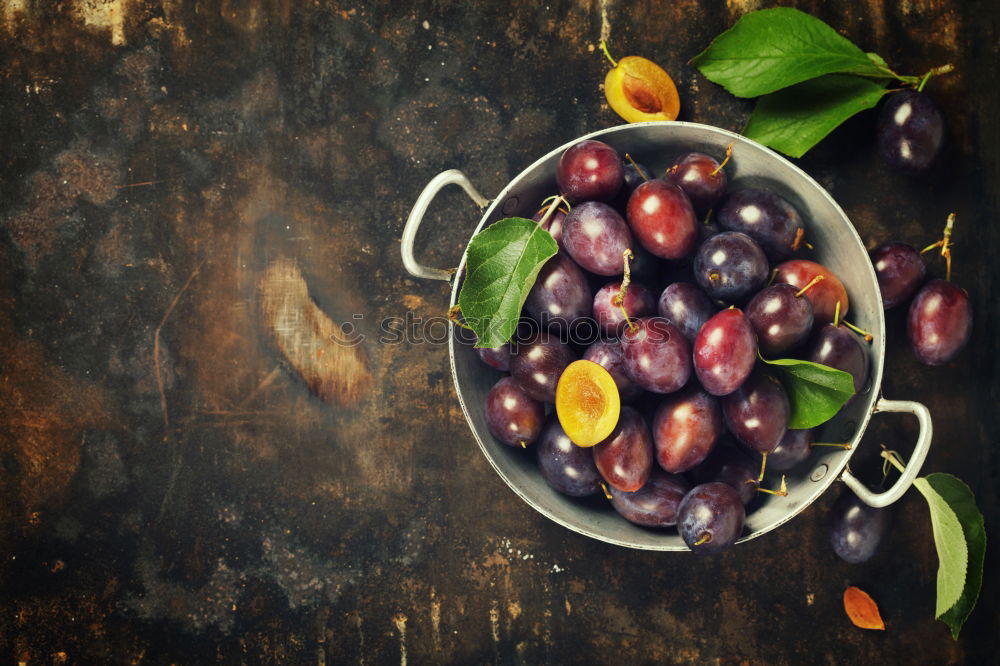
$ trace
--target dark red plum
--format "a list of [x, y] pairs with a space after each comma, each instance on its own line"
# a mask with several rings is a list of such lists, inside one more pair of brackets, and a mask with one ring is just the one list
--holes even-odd
[[767, 462], [768, 469], [779, 471], [787, 471], [794, 468], [809, 457], [814, 439], [813, 429], [788, 429], [776, 448], [768, 455]]
[[[833, 322], [837, 311], [837, 303], [840, 302], [839, 317], [844, 319], [849, 309], [849, 298], [845, 287], [838, 277], [831, 271], [821, 264], [806, 259], [793, 259], [784, 262], [775, 267], [773, 282], [789, 284], [799, 290], [807, 287], [805, 295], [813, 305], [814, 324], [823, 324]], [[822, 277], [820, 281], [813, 282], [816, 277]]]
[[757, 242], [771, 261], [780, 261], [788, 257], [799, 248], [804, 232], [803, 221], [797, 209], [785, 199], [774, 192], [758, 189], [745, 189], [730, 194], [715, 213], [716, 220], [723, 229], [745, 233]]
[[924, 281], [926, 274], [926, 265], [920, 253], [911, 245], [900, 242], [887, 242], [872, 250], [870, 256], [880, 288], [884, 309], [888, 310], [908, 300], [917, 290]]
[[890, 95], [880, 110], [877, 126], [877, 141], [880, 154], [886, 163], [904, 173], [916, 175], [927, 171], [940, 152], [944, 138], [944, 118], [937, 104], [925, 93], [914, 90], [904, 90]]
[[572, 350], [553, 336], [538, 334], [533, 338], [524, 342], [519, 342], [511, 360], [511, 375], [528, 395], [541, 402], [554, 403], [556, 385], [562, 372], [576, 357]]
[[578, 319], [590, 316], [592, 309], [592, 294], [585, 273], [566, 253], [560, 252], [547, 261], [540, 271], [524, 303], [524, 310], [545, 328], [569, 331]]
[[629, 198], [625, 216], [634, 235], [645, 249], [658, 258], [675, 260], [689, 256], [695, 249], [698, 238], [698, 224], [693, 208], [684, 191], [672, 183], [659, 179], [653, 179], [639, 185]]
[[679, 328], [681, 332], [688, 341], [693, 343], [701, 327], [715, 314], [717, 310], [708, 297], [698, 286], [687, 282], [674, 282], [666, 287], [662, 292], [658, 301], [657, 311], [660, 316], [670, 321]]
[[511, 347], [509, 343], [505, 344], [495, 348], [476, 348], [475, 350], [480, 359], [489, 366], [499, 371], [506, 372], [510, 370], [511, 351]]
[[773, 358], [797, 347], [807, 339], [813, 327], [814, 321], [812, 303], [803, 295], [797, 295], [799, 290], [792, 286], [784, 283], [770, 285], [756, 294], [747, 305], [746, 314], [753, 327], [761, 354]]
[[585, 360], [589, 360], [599, 364], [607, 370], [616, 384], [622, 402], [628, 402], [634, 400], [644, 392], [642, 388], [630, 379], [625, 369], [623, 350], [619, 340], [611, 340], [605, 341], [599, 340], [587, 347], [582, 356]]
[[622, 334], [626, 326], [626, 320], [622, 308], [627, 312], [630, 320], [640, 318], [654, 313], [656, 305], [652, 292], [644, 286], [636, 282], [631, 282], [625, 290], [625, 296], [620, 307], [615, 302], [621, 290], [621, 281], [616, 281], [599, 288], [593, 299], [592, 310], [600, 332], [605, 336], [618, 338]]
[[693, 366], [699, 382], [709, 394], [720, 396], [731, 394], [749, 377], [756, 361], [757, 345], [752, 326], [742, 311], [737, 308], [729, 308], [714, 315], [701, 327], [693, 346]]
[[596, 493], [600, 489], [601, 477], [594, 462], [592, 451], [588, 448], [582, 448], [573, 443], [563, 429], [555, 415], [551, 415], [536, 445], [536, 453], [538, 465], [543, 477], [552, 488], [568, 496], [581, 497]]
[[930, 365], [941, 365], [954, 359], [970, 339], [972, 328], [972, 307], [966, 292], [949, 281], [935, 279], [928, 282], [917, 294], [911, 303], [908, 315], [907, 329], [910, 344], [919, 362]]
[[698, 152], [692, 152], [681, 156], [667, 169], [664, 179], [680, 187], [687, 195], [698, 217], [704, 217], [713, 206], [720, 200], [726, 189], [728, 180], [725, 172], [714, 158], [706, 154]]
[[653, 441], [648, 427], [639, 412], [628, 406], [622, 406], [618, 423], [609, 437], [593, 447], [593, 457], [598, 470], [609, 486], [625, 492], [635, 492], [646, 484], [653, 466]]
[[889, 528], [891, 521], [891, 510], [886, 508], [879, 509], [866, 505], [851, 492], [844, 492], [835, 503], [832, 509], [832, 522], [830, 534], [831, 544], [836, 554], [846, 562], [854, 564], [865, 562], [873, 556]]
[[504, 377], [492, 387], [487, 396], [485, 407], [486, 423], [491, 434], [507, 446], [526, 446], [532, 444], [540, 434], [545, 418], [543, 404], [532, 398], [510, 377]]
[[692, 488], [682, 501], [678, 513], [677, 531], [692, 551], [704, 554], [713, 554], [721, 552], [732, 546], [742, 533], [746, 515], [744, 506], [737, 492], [727, 484], [719, 482], [710, 482]]
[[657, 463], [666, 471], [674, 473], [686, 472], [702, 462], [712, 450], [717, 439], [726, 431], [718, 399], [701, 390], [687, 389], [666, 397], [655, 412], [652, 425], [653, 439], [655, 443]]
[[646, 390], [658, 393], [670, 393], [679, 389], [686, 384], [691, 374], [691, 347], [675, 325], [660, 317], [650, 317], [636, 320], [634, 328], [626, 328], [621, 340], [624, 353], [624, 363], [627, 374], [634, 382]]
[[722, 409], [726, 424], [730, 432], [741, 444], [760, 454], [767, 454], [774, 450], [785, 434], [790, 414], [790, 403], [786, 392], [780, 381], [769, 374], [759, 371], [754, 373], [735, 391], [722, 399]]
[[654, 467], [647, 483], [637, 491], [629, 493], [610, 487], [609, 491], [611, 495], [611, 504], [619, 514], [632, 523], [646, 527], [662, 528], [676, 525], [680, 503], [691, 488], [690, 483], [681, 475], [668, 473]]
[[594, 201], [587, 201], [574, 206], [564, 221], [562, 237], [563, 245], [572, 258], [583, 268], [598, 275], [609, 276], [624, 275], [624, 250], [633, 248], [634, 240], [624, 220], [619, 213], [606, 204]]
[[609, 201], [617, 194], [623, 184], [624, 172], [621, 158], [615, 149], [603, 142], [595, 140], [584, 140], [568, 148], [560, 158], [556, 171], [556, 180], [560, 190], [570, 202], [597, 201]]
[[[564, 250], [562, 239], [563, 227], [567, 213], [560, 207], [550, 215], [548, 219], [541, 226], [546, 229], [557, 243], [560, 250]], [[548, 204], [537, 212], [532, 218], [532, 221], [541, 222], [548, 211]]]
[[768, 278], [768, 261], [761, 247], [749, 236], [740, 232], [724, 231], [705, 240], [696, 253], [694, 263], [694, 273], [697, 283], [712, 299], [731, 304], [740, 304], [765, 285]]
[[827, 323], [818, 330], [806, 360], [842, 370], [851, 374], [853, 378], [855, 393], [860, 393], [864, 388], [868, 374], [870, 361], [867, 346], [859, 336], [845, 326], [836, 326]]

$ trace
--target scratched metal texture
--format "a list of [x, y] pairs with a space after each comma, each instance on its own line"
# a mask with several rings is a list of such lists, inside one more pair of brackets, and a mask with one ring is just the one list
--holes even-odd
[[[460, 167], [490, 196], [537, 156], [585, 132], [619, 123], [599, 90], [607, 65], [594, 47], [604, 32], [617, 55], [640, 54], [660, 62], [679, 84], [683, 119], [739, 130], [752, 108], [707, 81], [686, 62], [756, 2], [329, 2], [136, 0], [2, 1], [0, 7], [0, 661], [7, 663], [749, 663], [993, 663], [999, 646], [997, 555], [990, 549], [981, 600], [958, 642], [933, 618], [936, 559], [925, 505], [913, 491], [896, 506], [893, 530], [873, 561], [851, 566], [836, 559], [827, 542], [827, 514], [840, 485], [784, 528], [714, 558], [631, 551], [580, 537], [542, 518], [506, 489], [480, 454], [458, 408], [438, 327], [418, 328], [400, 343], [396, 318], [441, 316], [447, 299], [445, 285], [412, 280], [401, 268], [398, 239], [409, 207], [426, 181], [443, 168]], [[885, 395], [927, 403], [934, 417], [936, 439], [925, 470], [954, 472], [974, 489], [994, 544], [998, 519], [997, 226], [1000, 138], [997, 62], [1000, 8], [991, 2], [797, 2], [906, 73], [953, 61], [957, 69], [929, 86], [948, 116], [948, 147], [932, 174], [914, 181], [883, 168], [875, 152], [872, 111], [850, 121], [798, 162], [837, 198], [870, 246], [894, 237], [920, 246], [936, 239], [948, 212], [957, 211], [954, 280], [968, 289], [977, 313], [972, 340], [958, 360], [937, 369], [918, 366], [905, 344], [903, 311], [889, 312]], [[432, 266], [454, 266], [478, 215], [464, 195], [448, 191], [434, 204], [418, 240], [417, 255]], [[870, 483], [878, 480], [877, 444], [908, 452], [917, 427], [903, 416], [876, 416], [852, 468]], [[846, 584], [861, 585], [878, 601], [889, 630], [865, 633], [846, 621], [840, 599]], [[330, 341], [339, 334], [366, 336], [350, 354]]]

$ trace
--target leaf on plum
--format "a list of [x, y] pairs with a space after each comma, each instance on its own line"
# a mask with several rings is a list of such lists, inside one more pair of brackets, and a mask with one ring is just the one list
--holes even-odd
[[477, 336], [476, 347], [497, 348], [509, 341], [515, 331], [522, 307], [542, 267], [558, 250], [558, 245], [551, 235], [537, 223], [525, 218], [511, 217], [496, 222], [473, 237], [467, 249], [465, 278], [457, 300], [464, 320]]
[[761, 358], [765, 363], [775, 368], [788, 394], [791, 410], [788, 429], [808, 429], [818, 426], [833, 417], [854, 394], [854, 382], [851, 374], [825, 365], [798, 359], [783, 359], [769, 360]]

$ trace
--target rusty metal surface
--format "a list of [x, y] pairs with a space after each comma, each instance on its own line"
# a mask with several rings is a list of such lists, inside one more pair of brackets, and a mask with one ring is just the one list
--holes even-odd
[[[0, 316], [0, 661], [30, 663], [769, 663], [990, 663], [998, 647], [997, 556], [990, 550], [980, 604], [957, 642], [933, 616], [936, 561], [925, 505], [913, 492], [898, 505], [893, 531], [872, 562], [851, 566], [836, 559], [827, 542], [826, 514], [839, 487], [781, 530], [712, 559], [620, 549], [586, 539], [543, 519], [508, 491], [476, 449], [449, 382], [440, 328], [423, 327], [399, 342], [399, 318], [439, 316], [447, 302], [444, 285], [407, 278], [397, 257], [402, 221], [423, 184], [441, 169], [460, 166], [488, 196], [538, 156], [574, 136], [618, 123], [598, 88], [607, 66], [594, 47], [604, 32], [617, 52], [653, 57], [675, 77], [682, 99], [681, 118], [739, 130], [751, 107], [703, 79], [686, 61], [756, 2], [349, 3], [6, 0], [0, 3]], [[887, 2], [799, 3], [906, 73], [953, 61], [958, 69], [932, 87], [948, 118], [949, 143], [941, 165], [918, 181], [885, 170], [875, 154], [872, 113], [856, 117], [798, 162], [836, 197], [870, 246], [893, 237], [919, 245], [935, 241], [948, 212], [957, 211], [954, 279], [968, 288], [977, 312], [973, 338], [959, 360], [937, 369], [918, 366], [905, 344], [903, 312], [889, 312], [885, 394], [927, 403], [936, 424], [927, 470], [956, 473], [973, 487], [994, 542], [998, 511], [997, 243], [1000, 9], [988, 2]], [[478, 216], [463, 194], [443, 193], [422, 229], [416, 252], [428, 265], [454, 266]], [[878, 480], [877, 444], [908, 451], [916, 423], [886, 414], [875, 418], [852, 469], [867, 481]], [[863, 633], [845, 619], [839, 597], [847, 584], [863, 586], [878, 600], [889, 630]], [[355, 348], [336, 343], [364, 335]]]

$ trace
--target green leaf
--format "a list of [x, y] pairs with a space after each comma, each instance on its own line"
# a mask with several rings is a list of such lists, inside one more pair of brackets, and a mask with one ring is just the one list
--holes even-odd
[[873, 52], [869, 52], [865, 54], [876, 66], [885, 70], [888, 75], [892, 74], [887, 62], [878, 54]]
[[800, 157], [848, 118], [864, 110], [873, 108], [885, 93], [886, 81], [879, 81], [843, 74], [830, 74], [769, 94], [759, 99], [744, 131], [745, 136], [792, 157]]
[[945, 501], [952, 510], [961, 525], [968, 551], [968, 564], [965, 582], [961, 595], [957, 602], [943, 613], [938, 613], [937, 617], [950, 627], [953, 638], [957, 639], [962, 626], [975, 606], [981, 588], [986, 547], [986, 537], [984, 519], [976, 505], [974, 495], [967, 485], [959, 479], [949, 474], [934, 473], [924, 477], [926, 481], [941, 499]]
[[720, 35], [702, 52], [691, 61], [708, 79], [722, 86], [738, 97], [757, 97], [825, 74], [846, 73], [878, 78], [894, 78], [880, 64], [821, 20], [793, 8], [774, 8], [752, 12], [745, 15], [732, 27]]
[[529, 219], [513, 217], [501, 220], [489, 226], [474, 237], [468, 247], [465, 279], [459, 294], [458, 302], [464, 321], [478, 336], [477, 347], [497, 347], [507, 342], [515, 331], [522, 306], [542, 266], [557, 253], [558, 247], [551, 235], [537, 223]]
[[914, 485], [926, 499], [929, 507], [934, 537], [939, 563], [937, 578], [937, 595], [935, 617], [939, 618], [956, 605], [962, 595], [966, 583], [969, 554], [963, 528], [954, 510], [927, 478], [921, 477], [914, 480]]
[[809, 429], [821, 424], [833, 417], [840, 409], [855, 393], [853, 377], [850, 373], [817, 363], [795, 359], [785, 359], [769, 360], [761, 358], [765, 363], [775, 367], [789, 396], [791, 411], [788, 427], [792, 429]]

